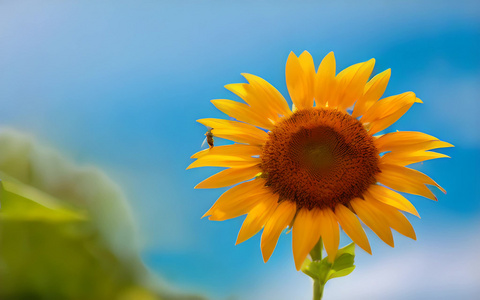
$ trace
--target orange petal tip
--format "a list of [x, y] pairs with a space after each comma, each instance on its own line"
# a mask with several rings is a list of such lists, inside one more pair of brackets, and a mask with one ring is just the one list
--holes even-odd
[[237, 245], [242, 243], [248, 239], [249, 238], [246, 238], [243, 234], [241, 237], [240, 233], [237, 237], [237, 239], [235, 243], [235, 246], [237, 246]]
[[240, 73], [242, 77], [243, 76], [246, 80], [247, 79], [248, 82], [248, 78], [246, 78], [252, 75], [250, 73], [246, 73], [242, 72], [244, 73]]
[[370, 244], [368, 244], [368, 248], [366, 249], [365, 249], [361, 247], [360, 248], [362, 249], [367, 253], [371, 255], [372, 255], [372, 252]]

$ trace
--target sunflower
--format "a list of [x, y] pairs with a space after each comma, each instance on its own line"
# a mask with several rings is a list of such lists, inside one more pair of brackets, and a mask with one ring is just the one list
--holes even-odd
[[421, 132], [405, 131], [377, 134], [398, 120], [415, 103], [423, 103], [412, 91], [381, 99], [390, 78], [390, 68], [370, 79], [375, 59], [353, 65], [336, 74], [336, 64], [333, 52], [326, 55], [316, 71], [312, 57], [306, 50], [298, 57], [290, 52], [286, 66], [286, 84], [293, 104], [291, 110], [282, 94], [262, 78], [249, 74], [242, 74], [249, 83], [228, 84], [226, 88], [241, 98], [245, 103], [223, 99], [211, 101], [215, 106], [234, 120], [206, 118], [197, 121], [210, 128], [214, 138], [222, 138], [236, 142], [231, 145], [218, 146], [198, 152], [192, 156], [195, 160], [188, 168], [208, 166], [228, 168], [199, 183], [195, 188], [217, 188], [233, 186], [220, 197], [204, 216], [209, 216], [209, 220], [221, 221], [247, 214], [237, 238], [237, 244], [249, 239], [262, 229], [261, 250], [265, 263], [270, 258], [280, 235], [289, 226], [292, 230], [292, 246], [297, 271], [313, 247], [322, 237], [326, 252], [334, 259], [339, 246], [339, 227], [361, 248], [371, 254], [371, 247], [360, 220], [387, 244], [394, 247], [391, 228], [412, 239], [416, 239], [414, 229], [401, 211], [419, 216], [414, 206], [399, 192], [417, 195], [436, 200], [435, 196], [427, 185], [435, 186], [445, 192], [438, 184], [425, 174], [405, 166], [413, 163], [449, 156], [427, 150], [453, 146]]

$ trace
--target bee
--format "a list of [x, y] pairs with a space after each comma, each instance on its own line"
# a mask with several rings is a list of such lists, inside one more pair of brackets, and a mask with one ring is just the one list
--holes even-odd
[[209, 127], [208, 131], [205, 134], [206, 138], [204, 140], [202, 144], [202, 148], [206, 146], [205, 145], [207, 142], [209, 146], [209, 149], [212, 149], [214, 146], [214, 142], [212, 130], [214, 129]]

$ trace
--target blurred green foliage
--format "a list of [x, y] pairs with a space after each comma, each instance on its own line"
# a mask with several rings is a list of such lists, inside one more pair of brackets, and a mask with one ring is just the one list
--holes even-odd
[[122, 193], [112, 181], [96, 168], [75, 166], [50, 149], [40, 146], [27, 136], [11, 130], [1, 130], [0, 138], [0, 299], [117, 299], [121, 300], [140, 299], [202, 299], [201, 297], [174, 293], [150, 273], [141, 262], [137, 246], [134, 222]]

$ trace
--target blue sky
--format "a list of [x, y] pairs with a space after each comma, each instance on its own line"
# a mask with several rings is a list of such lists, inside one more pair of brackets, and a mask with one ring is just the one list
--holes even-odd
[[[287, 96], [284, 73], [288, 52], [308, 50], [318, 64], [325, 54], [334, 50], [339, 69], [375, 57], [377, 73], [391, 67], [392, 75], [386, 96], [413, 90], [425, 103], [414, 107], [389, 130], [421, 130], [454, 144], [456, 148], [443, 150], [453, 158], [427, 162], [415, 167], [431, 176], [449, 192], [446, 196], [438, 192], [439, 203], [417, 197], [410, 197], [423, 219], [410, 218], [417, 232], [416, 243], [397, 234], [394, 250], [383, 244], [370, 232], [374, 256], [359, 251], [356, 271], [348, 277], [332, 281], [325, 293], [334, 300], [346, 296], [343, 284], [350, 287], [362, 299], [383, 299], [386, 292], [393, 298], [401, 291], [408, 291], [409, 299], [435, 298], [450, 299], [449, 295], [462, 295], [466, 300], [480, 290], [470, 283], [473, 277], [478, 283], [480, 275], [464, 257], [473, 254], [480, 244], [478, 235], [480, 210], [479, 168], [480, 129], [480, 5], [475, 1], [404, 1], [397, 3], [378, 1], [307, 1], [295, 2], [141, 1], [2, 1], [0, 5], [0, 76], [1, 124], [30, 133], [42, 142], [59, 149], [77, 163], [98, 165], [124, 189], [137, 220], [144, 262], [168, 282], [180, 288], [200, 292], [213, 299], [269, 299], [291, 299], [296, 295], [309, 299], [311, 291], [309, 278], [294, 270], [290, 235], [283, 236], [269, 263], [263, 264], [259, 248], [259, 236], [234, 247], [242, 219], [220, 222], [199, 219], [223, 191], [217, 190], [193, 190], [194, 185], [216, 170], [207, 168], [186, 171], [190, 155], [199, 150], [205, 129], [194, 120], [206, 117], [223, 117], [208, 100], [220, 98], [237, 99], [222, 86], [229, 83], [244, 82], [239, 73], [248, 72], [265, 78]], [[435, 285], [431, 282], [441, 272], [454, 272], [456, 281], [441, 280]], [[382, 282], [385, 293], [367, 294], [374, 289], [381, 291], [377, 282]]]

